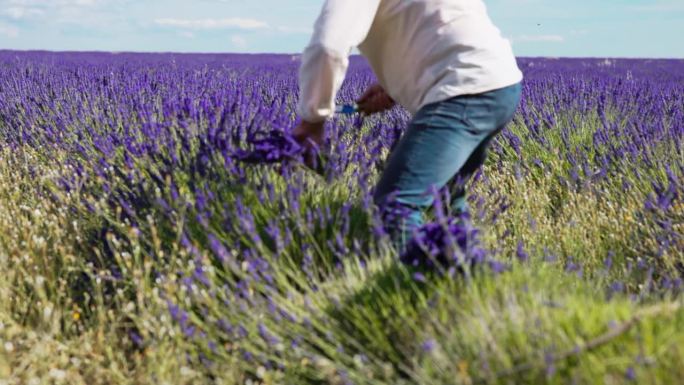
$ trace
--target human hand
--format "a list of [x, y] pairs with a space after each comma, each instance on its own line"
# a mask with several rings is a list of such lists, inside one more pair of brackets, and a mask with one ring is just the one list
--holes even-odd
[[303, 120], [293, 129], [292, 134], [293, 138], [304, 148], [304, 161], [305, 165], [311, 168], [316, 168], [317, 164], [316, 160], [318, 150], [323, 143], [324, 137], [324, 122], [318, 122], [316, 123]]
[[357, 102], [358, 110], [363, 113], [368, 115], [390, 109], [395, 105], [395, 101], [390, 97], [380, 85], [376, 83], [369, 87]]

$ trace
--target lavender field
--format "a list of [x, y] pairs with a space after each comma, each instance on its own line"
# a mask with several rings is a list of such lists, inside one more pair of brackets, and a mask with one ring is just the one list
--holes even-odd
[[[327, 123], [326, 163], [319, 174], [300, 165], [297, 146], [286, 139], [295, 124], [298, 60], [292, 56], [0, 52], [0, 384], [678, 384], [684, 376], [684, 80], [684, 60], [575, 59], [522, 58], [518, 62], [525, 75], [523, 99], [512, 123], [496, 140], [484, 169], [474, 177], [469, 198], [472, 221], [454, 221], [439, 203], [429, 213], [423, 241], [437, 251], [450, 239], [459, 247], [448, 249], [471, 262], [434, 269], [403, 263], [383, 230], [371, 193], [386, 156], [411, 116], [399, 107], [377, 116], [339, 115]], [[375, 79], [363, 60], [354, 57], [338, 102], [353, 102]]]

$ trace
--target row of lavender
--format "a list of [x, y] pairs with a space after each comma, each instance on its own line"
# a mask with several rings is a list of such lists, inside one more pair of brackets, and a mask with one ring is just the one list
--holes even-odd
[[[294, 164], [258, 165], [237, 161], [235, 154], [250, 147], [255, 134], [294, 127], [298, 61], [294, 56], [74, 54], [1, 52], [0, 57], [0, 145], [18, 152], [31, 147], [47, 159], [60, 159], [53, 187], [46, 189], [45, 199], [61, 200], [65, 192], [80, 194], [82, 205], [69, 208], [78, 216], [98, 218], [82, 237], [107, 257], [103, 260], [86, 250], [82, 256], [117, 279], [126, 281], [126, 268], [121, 265], [112, 236], [124, 241], [131, 228], [148, 238], [142, 243], [147, 257], [159, 266], [151, 272], [168, 291], [168, 309], [187, 339], [200, 346], [198, 355], [187, 358], [211, 366], [211, 357], [221, 357], [225, 343], [240, 343], [241, 358], [269, 366], [283, 362], [264, 353], [287, 342], [293, 347], [303, 344], [301, 333], [320, 334], [337, 350], [351, 349], [341, 341], [327, 335], [316, 321], [278, 305], [288, 281], [288, 289], [314, 288], [330, 274], [342, 271], [351, 256], [367, 261], [386, 250], [388, 245], [371, 201], [372, 187], [386, 155], [407, 124], [410, 115], [400, 109], [363, 120], [358, 116], [334, 118], [327, 126], [329, 159], [322, 177], [316, 177]], [[512, 126], [495, 143], [489, 165], [492, 170], [511, 170], [519, 181], [549, 180], [559, 186], [554, 205], [562, 206], [567, 193], [614, 197], [627, 191], [644, 200], [642, 206], [628, 209], [640, 226], [638, 233], [618, 237], [606, 247], [605, 264], [633, 264], [647, 275], [650, 284], [670, 288], [681, 288], [684, 210], [684, 158], [681, 148], [684, 125], [684, 62], [662, 60], [524, 59], [519, 62], [525, 73], [524, 100]], [[509, 195], [484, 173], [475, 178], [483, 191], [497, 191], [491, 196], [471, 196], [478, 224], [494, 229], [516, 196]], [[512, 227], [499, 235], [517, 246], [515, 253], [491, 249], [492, 257], [507, 265], [515, 258], [525, 261], [536, 250], [552, 250], [574, 273], [582, 263], [550, 244], [528, 244], [519, 229]], [[364, 61], [354, 57], [339, 102], [352, 102], [374, 79]], [[245, 320], [250, 310], [262, 306], [270, 315], [270, 321], [256, 320], [252, 328]], [[295, 332], [285, 341], [268, 330], [286, 321]], [[134, 343], [144, 345], [149, 336], [135, 328], [129, 332]], [[624, 271], [615, 279], [621, 290], [644, 283], [626, 281]], [[179, 250], [188, 262], [181, 265], [164, 257]], [[174, 281], [189, 296], [167, 289]]]
[[[235, 156], [257, 132], [287, 131], [294, 123], [293, 107], [297, 99], [296, 77], [297, 59], [290, 56], [157, 55], [57, 54], [29, 54], [8, 52], [3, 54], [3, 82], [0, 108], [4, 143], [9, 146], [27, 145], [70, 152], [70, 162], [79, 177], [85, 168], [102, 178], [101, 188], [108, 192], [117, 188], [106, 179], [113, 169], [131, 182], [128, 187], [137, 189], [145, 171], [173, 201], [178, 197], [175, 174], [187, 176], [199, 218], [222, 214], [205, 212], [203, 199], [214, 194], [203, 190], [206, 180], [223, 175], [222, 183], [234, 185], [242, 182], [253, 167], [236, 161]], [[645, 208], [670, 212], [680, 196], [682, 165], [680, 153], [683, 115], [681, 62], [661, 60], [524, 60], [520, 61], [526, 75], [524, 101], [516, 120], [524, 126], [523, 132], [506, 131], [494, 150], [500, 163], [519, 158], [523, 169], [534, 166], [544, 169], [546, 161], [560, 160], [562, 167], [551, 170], [561, 183], [570, 183], [578, 188], [601, 189], [600, 180], [617, 181], [623, 189], [631, 188], [629, 172], [635, 171], [639, 180], [650, 184]], [[364, 209], [368, 209], [373, 175], [382, 167], [383, 153], [399, 137], [409, 117], [404, 111], [397, 109], [379, 118], [366, 120], [367, 130], [361, 131], [361, 118], [335, 119], [328, 128], [331, 159], [325, 172], [330, 182], [351, 171], [351, 178], [345, 178], [351, 190], [359, 193]], [[348, 79], [340, 94], [341, 101], [350, 102], [372, 81], [372, 74], [361, 60], [354, 60]], [[170, 202], [163, 199], [150, 203], [145, 191], [114, 192], [112, 198], [133, 218], [138, 208], [161, 202], [165, 208]], [[289, 183], [285, 201], [292, 203], [300, 199], [301, 184]], [[532, 142], [541, 155], [521, 154], [521, 142]], [[665, 249], [682, 240], [664, 231], [662, 244]], [[629, 166], [642, 163], [651, 174], [644, 177]], [[63, 187], [68, 189], [73, 182], [74, 175], [64, 176]], [[227, 221], [235, 215], [231, 209], [222, 213]], [[502, 155], [510, 148], [516, 151], [516, 157]], [[671, 227], [673, 218], [666, 215], [664, 226]]]

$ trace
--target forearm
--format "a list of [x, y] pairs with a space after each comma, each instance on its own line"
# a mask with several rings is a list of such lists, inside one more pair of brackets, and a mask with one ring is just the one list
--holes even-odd
[[316, 43], [307, 47], [302, 57], [302, 63], [299, 73], [300, 92], [297, 112], [303, 119], [309, 122], [321, 122], [334, 113], [336, 94], [342, 84], [348, 65], [348, 58], [345, 54]]
[[299, 73], [300, 85], [300, 98], [297, 109], [298, 114], [305, 120], [312, 122], [321, 122], [334, 113], [335, 97], [344, 79], [348, 65], [348, 57], [353, 47], [359, 45], [365, 38], [375, 17], [380, 0], [327, 0], [315, 24], [312, 39], [302, 55], [302, 62]]

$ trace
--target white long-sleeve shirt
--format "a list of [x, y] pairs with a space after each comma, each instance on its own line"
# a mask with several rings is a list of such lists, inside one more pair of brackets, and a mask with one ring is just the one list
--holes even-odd
[[303, 53], [299, 76], [300, 98], [296, 112], [306, 121], [320, 122], [334, 113], [335, 97], [344, 79], [351, 51], [355, 46], [366, 57], [383, 88], [396, 101], [413, 114], [425, 105], [459, 95], [481, 93], [521, 82], [522, 74], [518, 68], [509, 41], [502, 37], [498, 28], [491, 22], [483, 0], [326, 0], [314, 27], [314, 32], [309, 44]]

